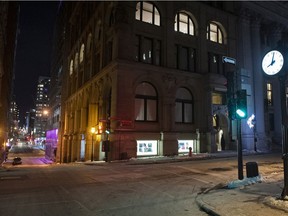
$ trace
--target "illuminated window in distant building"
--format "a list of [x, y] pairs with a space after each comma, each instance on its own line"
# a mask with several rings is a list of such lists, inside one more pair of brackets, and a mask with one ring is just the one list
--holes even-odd
[[135, 94], [135, 120], [138, 121], [157, 121], [157, 110], [158, 98], [157, 93], [155, 89], [150, 83], [146, 82], [143, 82], [137, 86]]
[[174, 30], [178, 32], [184, 33], [185, 34], [194, 35], [194, 24], [192, 20], [189, 16], [189, 15], [183, 12], [180, 12], [176, 14], [175, 19]]
[[73, 70], [74, 64], [72, 59], [70, 62], [70, 74], [71, 76], [73, 74]]
[[80, 53], [80, 63], [82, 63], [84, 59], [84, 51], [85, 47], [83, 43], [81, 46]]
[[272, 84], [271, 83], [267, 83], [267, 104], [268, 106], [272, 106], [273, 105], [272, 92]]
[[136, 12], [135, 16], [136, 20], [138, 20], [155, 25], [160, 26], [160, 16], [159, 11], [156, 6], [152, 3], [148, 2], [144, 2], [140, 1], [142, 2], [138, 2], [136, 6]]
[[177, 90], [176, 97], [175, 118], [175, 121], [179, 123], [192, 123], [193, 121], [193, 114], [194, 110], [193, 97], [189, 90], [185, 88], [180, 88]]
[[214, 22], [210, 22], [208, 26], [207, 27], [207, 39], [213, 42], [220, 43], [218, 44], [223, 44], [223, 34], [219, 26], [219, 25]]

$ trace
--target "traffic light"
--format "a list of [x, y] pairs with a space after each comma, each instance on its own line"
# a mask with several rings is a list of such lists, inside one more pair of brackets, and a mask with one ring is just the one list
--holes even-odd
[[239, 119], [243, 119], [247, 118], [247, 97], [246, 90], [239, 90], [237, 91], [236, 108], [236, 118]]
[[102, 124], [99, 124], [98, 127], [98, 134], [102, 134], [103, 132], [103, 128]]

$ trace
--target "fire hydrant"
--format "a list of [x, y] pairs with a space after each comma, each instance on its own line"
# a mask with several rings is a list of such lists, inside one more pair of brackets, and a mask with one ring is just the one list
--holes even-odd
[[189, 147], [189, 157], [193, 156], [192, 155], [192, 147]]

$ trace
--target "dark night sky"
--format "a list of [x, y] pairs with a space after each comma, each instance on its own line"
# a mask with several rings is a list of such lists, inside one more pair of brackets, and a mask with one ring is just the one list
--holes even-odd
[[18, 38], [16, 54], [15, 70], [14, 94], [16, 97], [16, 101], [20, 110], [20, 118], [21, 122], [20, 126], [22, 126], [24, 118], [24, 114], [32, 108], [34, 108], [34, 101], [36, 97], [37, 80], [39, 76], [50, 76], [50, 70], [51, 54], [52, 42], [53, 28], [57, 12], [58, 2], [54, 1], [47, 2], [39, 1], [32, 1], [30, 2], [20, 2], [20, 13], [19, 24], [20, 34], [18, 34]]

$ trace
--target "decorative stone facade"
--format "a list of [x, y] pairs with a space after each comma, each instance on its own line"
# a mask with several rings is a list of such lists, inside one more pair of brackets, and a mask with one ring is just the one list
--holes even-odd
[[[261, 57], [265, 49], [261, 43], [262, 21], [259, 17], [260, 12], [255, 13], [262, 4], [253, 4], [252, 10], [250, 3], [230, 2], [114, 2], [63, 2], [67, 18], [65, 26], [66, 36], [63, 63], [61, 118], [61, 129], [59, 133], [59, 146], [58, 157], [61, 162], [68, 162], [84, 160], [115, 160], [134, 157], [160, 155], [175, 155], [187, 153], [188, 146], [192, 146], [194, 152], [219, 152], [219, 131], [225, 135], [226, 149], [235, 149], [235, 139], [237, 139], [236, 120], [229, 119], [227, 103], [227, 78], [229, 73], [233, 73], [233, 89], [247, 89], [248, 115], [256, 112], [257, 120], [256, 134], [259, 138], [258, 148], [266, 149], [265, 113], [263, 104], [265, 92], [263, 85], [265, 81], [261, 68]], [[255, 132], [242, 119], [242, 132], [243, 148], [253, 149]], [[107, 155], [102, 151], [103, 141], [109, 140], [109, 151]], [[236, 64], [226, 63], [222, 60], [225, 56], [236, 60]], [[99, 130], [102, 126], [102, 133], [93, 134], [89, 131], [93, 127]], [[110, 133], [104, 133], [107, 128]]]

